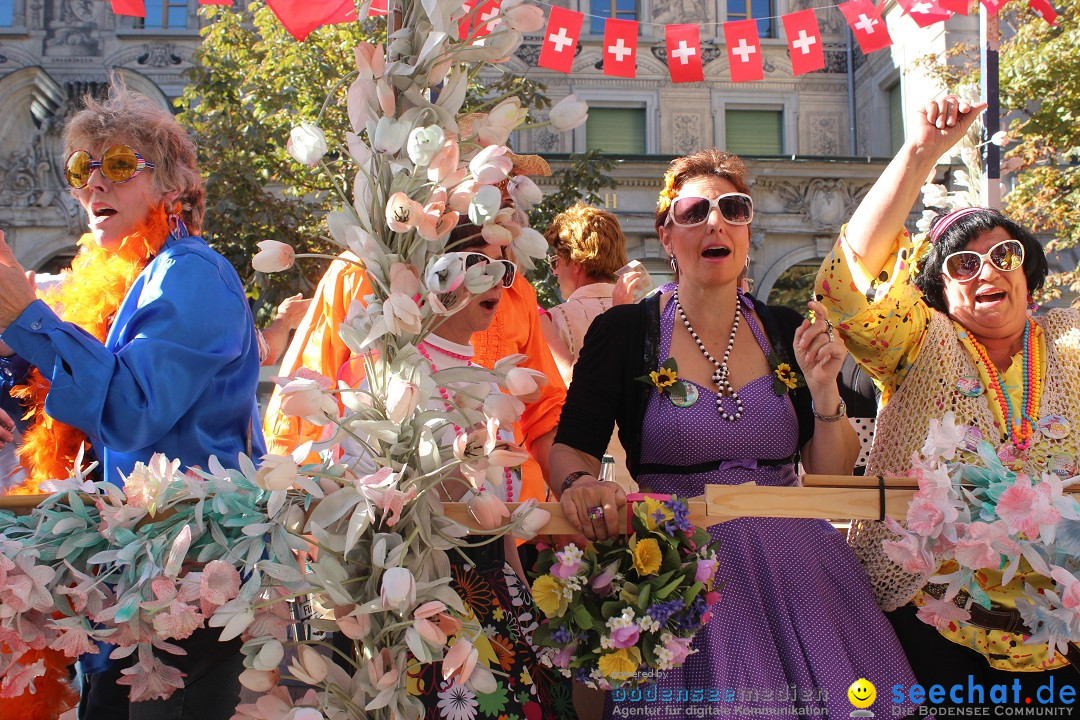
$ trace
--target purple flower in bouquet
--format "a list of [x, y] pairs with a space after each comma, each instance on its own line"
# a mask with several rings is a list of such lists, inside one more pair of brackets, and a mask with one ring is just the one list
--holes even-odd
[[582, 568], [584, 564], [582, 551], [572, 544], [555, 554], [557, 563], [550, 568], [550, 574], [561, 579], [566, 579], [575, 576]]
[[663, 648], [665, 655], [669, 655], [668, 660], [674, 668], [682, 665], [691, 653], [690, 646], [693, 641], [693, 637], [679, 637], [669, 634], [664, 634]]
[[601, 573], [593, 577], [590, 582], [590, 586], [595, 593], [602, 597], [608, 596], [612, 590], [612, 585], [618, 570], [618, 563], [614, 562], [606, 566]]
[[695, 582], [710, 583], [715, 574], [718, 563], [715, 558], [709, 558], [698, 561], [695, 573]]
[[688, 535], [692, 534], [695, 528], [688, 518], [689, 512], [687, 505], [683, 502], [674, 498], [665, 502], [665, 506], [670, 510], [673, 516], [665, 525], [665, 532], [672, 533], [677, 529]]
[[669, 601], [653, 604], [649, 609], [647, 614], [660, 625], [666, 624], [671, 617], [685, 607], [685, 604], [681, 598], [677, 598]]
[[611, 634], [612, 644], [614, 648], [620, 649], [634, 646], [638, 641], [640, 633], [639, 628], [635, 625], [631, 625], [624, 627], [619, 627], [613, 630]]
[[576, 644], [571, 644], [565, 646], [551, 655], [551, 661], [554, 666], [562, 669], [569, 668], [570, 664], [574, 658], [576, 649]]

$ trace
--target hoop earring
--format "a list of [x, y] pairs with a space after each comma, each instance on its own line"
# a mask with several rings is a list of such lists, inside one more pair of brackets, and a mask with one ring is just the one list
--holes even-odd
[[678, 273], [678, 262], [674, 254], [669, 256], [669, 262], [673, 273]]
[[177, 214], [170, 214], [167, 219], [170, 235], [173, 239], [182, 239], [188, 237], [190, 234], [186, 225], [182, 218]]

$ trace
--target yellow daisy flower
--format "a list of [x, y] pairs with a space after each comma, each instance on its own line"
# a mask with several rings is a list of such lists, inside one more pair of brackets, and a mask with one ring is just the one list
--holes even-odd
[[638, 670], [641, 664], [641, 652], [636, 646], [601, 655], [598, 661], [598, 668], [607, 678], [618, 681], [625, 681], [634, 675]]
[[657, 388], [662, 391], [675, 383], [677, 378], [676, 373], [673, 369], [661, 367], [658, 371], [649, 372], [649, 377]]
[[561, 617], [568, 608], [568, 603], [562, 592], [562, 588], [557, 579], [550, 575], [544, 575], [536, 579], [532, 586], [532, 591], [534, 602], [547, 617]]
[[[668, 508], [664, 502], [646, 496], [644, 501], [646, 512], [646, 516], [645, 520], [646, 526], [649, 530], [656, 530], [659, 524], [665, 524], [674, 518], [672, 511]], [[663, 519], [658, 522], [657, 517], [658, 514]]]
[[788, 363], [780, 363], [774, 372], [777, 378], [788, 387], [788, 390], [797, 388], [798, 382], [797, 375]]
[[634, 566], [638, 573], [643, 576], [655, 574], [659, 569], [662, 562], [663, 556], [658, 543], [654, 538], [647, 538], [639, 541], [634, 548]]

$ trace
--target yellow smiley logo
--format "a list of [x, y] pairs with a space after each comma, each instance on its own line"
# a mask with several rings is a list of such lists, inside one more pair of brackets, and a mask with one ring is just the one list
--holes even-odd
[[876, 698], [876, 688], [871, 682], [861, 677], [851, 685], [848, 690], [848, 698], [852, 705], [857, 708], [864, 709], [872, 705]]

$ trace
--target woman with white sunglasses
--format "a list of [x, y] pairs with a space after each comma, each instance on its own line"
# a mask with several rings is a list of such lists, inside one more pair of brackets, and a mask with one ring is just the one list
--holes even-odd
[[[598, 481], [599, 461], [615, 423], [633, 475], [643, 490], [689, 497], [702, 495], [706, 484], [796, 485], [796, 463], [813, 473], [850, 473], [858, 452], [857, 438], [845, 415], [835, 379], [846, 353], [817, 304], [819, 322], [810, 323], [791, 310], [767, 306], [739, 290], [750, 247], [750, 224], [754, 216], [745, 167], [739, 158], [712, 149], [673, 161], [656, 207], [655, 226], [678, 277], [674, 291], [651, 296], [638, 304], [615, 307], [595, 320], [585, 339], [551, 456], [553, 481], [561, 484], [561, 502], [568, 517], [590, 539], [614, 535], [627, 499], [616, 485]], [[890, 626], [876, 606], [862, 569], [838, 532], [823, 520], [742, 518], [709, 528], [721, 542], [718, 575], [722, 595], [684, 666], [661, 674], [658, 691], [679, 699], [665, 706], [667, 714], [695, 715], [716, 704], [708, 691], [718, 687], [738, 713], [849, 715], [848, 688], [857, 678], [872, 678], [879, 688], [914, 680]], [[611, 697], [607, 701], [606, 716], [649, 715], [648, 701]], [[669, 616], [672, 608], [660, 602], [644, 609], [649, 618]], [[895, 712], [884, 692], [872, 709], [879, 717]], [[700, 598], [694, 611], [708, 610]]]
[[[934, 421], [951, 411], [969, 436], [988, 440], [1003, 464], [1038, 478], [1046, 471], [1066, 477], [1076, 476], [1080, 437], [1080, 348], [1077, 341], [1080, 316], [1075, 310], [1057, 310], [1035, 317], [1031, 294], [1042, 286], [1048, 270], [1045, 253], [1034, 235], [995, 209], [968, 207], [937, 215], [926, 234], [911, 238], [903, 226], [936, 162], [962, 138], [984, 107], [948, 96], [922, 107], [909, 125], [909, 139], [861, 203], [819, 272], [816, 291], [853, 355], [882, 389], [882, 404], [866, 475], [906, 476]], [[849, 540], [867, 569], [880, 604], [893, 623], [923, 687], [967, 683], [969, 676], [986, 685], [1019, 683], [1021, 703], [1056, 674], [1058, 686], [1080, 679], [1069, 665], [1080, 653], [1059, 654], [1042, 643], [1024, 642], [1030, 632], [1016, 608], [1026, 582], [1040, 591], [1054, 589], [1055, 582], [1032, 571], [1025, 561], [1012, 581], [1004, 584], [1001, 570], [981, 569], [975, 575], [990, 604], [967, 602], [967, 591], [949, 598], [943, 585], [927, 584], [932, 574], [947, 575], [961, 568], [952, 562], [938, 568], [934, 562], [909, 563], [908, 570], [923, 564], [924, 572], [908, 573], [885, 556], [881, 542], [897, 539], [882, 523], [859, 521], [853, 524]], [[982, 464], [979, 455], [962, 453], [964, 463]], [[967, 530], [958, 535], [958, 543], [972, 543]]]

